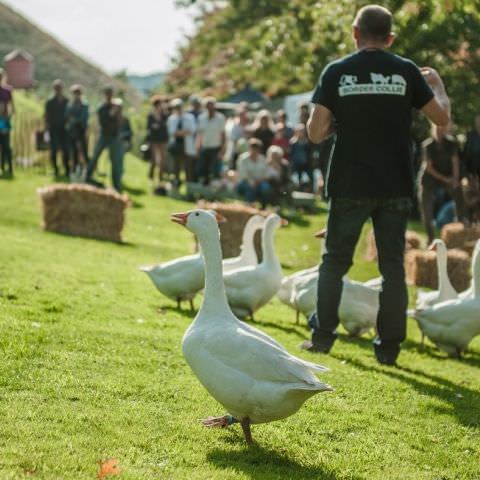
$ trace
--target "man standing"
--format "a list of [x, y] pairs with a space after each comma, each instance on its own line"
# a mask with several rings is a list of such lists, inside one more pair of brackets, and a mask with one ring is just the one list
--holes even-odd
[[[1, 164], [2, 174], [8, 173], [11, 177], [13, 173], [12, 158], [12, 154], [10, 142], [11, 118], [14, 113], [14, 105], [12, 91], [12, 87], [3, 83], [4, 70], [0, 68], [0, 138]], [[8, 168], [8, 172], [6, 172], [6, 168]]]
[[82, 170], [88, 165], [88, 150], [87, 131], [89, 115], [89, 108], [88, 103], [83, 100], [82, 95], [82, 87], [77, 84], [71, 87], [72, 98], [71, 102], [67, 105], [66, 116], [66, 126], [71, 148], [73, 155], [73, 167], [74, 171]]
[[185, 170], [186, 181], [190, 182], [194, 181], [195, 175], [194, 171], [195, 146], [195, 133], [196, 129], [195, 118], [192, 114], [183, 111], [183, 101], [179, 98], [171, 101], [172, 114], [167, 118], [167, 127], [169, 138], [168, 150], [173, 159], [174, 165], [174, 171], [176, 187], [178, 188], [181, 183], [181, 170]]
[[351, 267], [354, 250], [365, 222], [372, 218], [378, 250], [379, 267], [383, 280], [377, 324], [378, 337], [373, 341], [377, 360], [383, 364], [394, 365], [400, 350], [400, 345], [406, 335], [406, 313], [408, 300], [403, 263], [407, 220], [414, 193], [414, 171], [412, 162], [410, 133], [412, 108], [420, 109], [435, 124], [446, 125], [450, 122], [449, 103], [443, 83], [436, 71], [430, 68], [419, 69], [413, 62], [387, 52], [394, 39], [391, 13], [381, 6], [370, 5], [360, 9], [353, 24], [353, 35], [357, 48], [356, 52], [330, 64], [324, 69], [312, 100], [314, 104], [307, 126], [310, 139], [316, 144], [335, 131], [336, 141], [327, 179], [327, 194], [330, 199], [330, 210], [327, 229], [326, 252], [319, 270], [317, 311], [309, 321], [313, 329], [311, 341], [304, 342], [303, 349], [328, 353], [337, 337], [336, 330], [339, 322], [338, 311], [342, 290], [342, 278]]
[[45, 126], [49, 133], [50, 141], [50, 157], [55, 176], [57, 177], [59, 173], [56, 159], [58, 150], [61, 150], [65, 176], [68, 176], [70, 172], [69, 165], [69, 145], [68, 136], [66, 130], [66, 110], [68, 102], [67, 98], [63, 94], [64, 85], [61, 80], [57, 79], [52, 83], [54, 94], [45, 104]]
[[480, 114], [476, 114], [474, 121], [474, 128], [468, 132], [464, 149], [463, 153], [466, 166], [467, 173], [469, 176], [480, 177]]
[[225, 152], [225, 127], [226, 121], [225, 116], [221, 113], [216, 111], [216, 99], [212, 97], [207, 97], [205, 101], [206, 112], [200, 115], [198, 122], [198, 129], [196, 142], [199, 155], [199, 177], [205, 185], [209, 184], [211, 176], [218, 176], [220, 172], [219, 164]]
[[120, 137], [121, 117], [121, 107], [113, 98], [113, 88], [109, 86], [104, 89], [105, 102], [99, 108], [97, 112], [100, 128], [100, 134], [91, 160], [88, 165], [86, 177], [87, 182], [93, 183], [92, 176], [96, 168], [99, 157], [105, 148], [108, 148], [112, 169], [112, 182], [114, 189], [121, 193], [122, 185], [121, 179], [122, 175], [122, 142]]

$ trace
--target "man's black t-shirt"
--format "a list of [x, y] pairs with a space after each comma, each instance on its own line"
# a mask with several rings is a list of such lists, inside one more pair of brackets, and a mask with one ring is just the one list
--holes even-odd
[[415, 179], [412, 156], [411, 123], [412, 108], [421, 109], [435, 96], [417, 66], [411, 61], [379, 49], [362, 50], [329, 64], [323, 71], [312, 99], [313, 103], [322, 105], [329, 109], [335, 117], [336, 131], [336, 140], [327, 176], [327, 195], [333, 198], [362, 198], [405, 197], [413, 196]]

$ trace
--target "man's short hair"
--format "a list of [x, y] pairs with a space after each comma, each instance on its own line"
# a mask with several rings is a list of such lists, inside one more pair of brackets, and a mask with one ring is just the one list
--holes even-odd
[[392, 13], [387, 9], [379, 5], [368, 5], [361, 8], [358, 12], [352, 25], [357, 28], [364, 39], [378, 40], [385, 41], [391, 33], [392, 29]]
[[106, 85], [103, 89], [103, 93], [113, 95], [114, 90], [112, 85]]
[[255, 138], [251, 138], [248, 142], [249, 147], [252, 148], [260, 149], [263, 147], [263, 143], [259, 139]]
[[80, 84], [75, 84], [70, 87], [70, 92], [73, 93], [82, 93], [82, 88]]
[[55, 88], [59, 88], [57, 87], [63, 88], [64, 84], [64, 82], [60, 79], [56, 79], [52, 82], [52, 86]]

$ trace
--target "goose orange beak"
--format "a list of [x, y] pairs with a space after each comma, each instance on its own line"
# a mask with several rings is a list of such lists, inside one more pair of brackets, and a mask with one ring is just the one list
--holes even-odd
[[288, 220], [284, 219], [285, 218], [281, 218], [280, 225], [281, 227], [285, 227], [288, 226], [289, 223]]
[[322, 238], [322, 239], [326, 238], [327, 233], [327, 229], [325, 228], [319, 231], [314, 234], [314, 237], [318, 238]]
[[183, 226], [185, 226], [187, 222], [187, 219], [189, 214], [188, 212], [185, 212], [181, 213], [175, 213], [171, 214], [170, 218], [172, 222], [177, 223]]
[[432, 251], [436, 252], [437, 251], [437, 247], [435, 243], [433, 243], [428, 247], [428, 251]]

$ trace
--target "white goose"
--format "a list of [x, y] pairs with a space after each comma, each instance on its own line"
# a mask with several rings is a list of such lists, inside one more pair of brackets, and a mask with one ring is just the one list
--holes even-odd
[[252, 266], [246, 267], [224, 274], [226, 292], [229, 304], [235, 314], [241, 318], [249, 316], [253, 317], [254, 312], [269, 302], [281, 286], [282, 274], [281, 266], [275, 251], [274, 244], [274, 234], [276, 229], [282, 224], [287, 223], [276, 214], [271, 214], [266, 219], [262, 233], [262, 246], [263, 258], [261, 263], [256, 266]]
[[439, 289], [431, 292], [418, 291], [416, 305], [416, 309], [421, 310], [447, 300], [452, 300], [458, 297], [458, 293], [453, 287], [448, 276], [447, 263], [448, 256], [447, 253], [447, 248], [443, 240], [437, 238], [428, 249], [431, 250], [436, 251], [437, 256], [436, 261], [437, 265], [438, 285]]
[[467, 349], [469, 343], [475, 336], [480, 334], [480, 248], [475, 249], [475, 255], [473, 261], [475, 274], [472, 280], [473, 294], [472, 298], [456, 299], [436, 304], [423, 310], [419, 310], [415, 312], [415, 317], [418, 322], [420, 328], [425, 335], [442, 350], [453, 356], [461, 356], [461, 353]]
[[[338, 312], [341, 324], [351, 336], [360, 336], [373, 328], [376, 328], [376, 324], [379, 307], [379, 294], [381, 286], [378, 279], [374, 279], [364, 283], [352, 280], [344, 277], [341, 299]], [[294, 303], [297, 311], [303, 313], [307, 318], [316, 311], [318, 275], [307, 278], [305, 282], [297, 282], [292, 293], [292, 303]]]
[[204, 268], [203, 259], [200, 252], [196, 254], [187, 256], [156, 265], [144, 266], [140, 267], [140, 270], [146, 273], [152, 281], [156, 288], [164, 295], [177, 302], [177, 308], [181, 308], [181, 301], [189, 301], [191, 310], [194, 309], [193, 302], [194, 296], [204, 287]]
[[258, 260], [254, 243], [254, 236], [257, 230], [261, 229], [263, 226], [265, 221], [265, 217], [258, 215], [253, 215], [248, 220], [243, 231], [241, 252], [239, 256], [223, 260], [223, 271], [226, 273], [247, 266], [254, 266], [258, 264]]
[[472, 254], [472, 281], [470, 287], [466, 290], [462, 292], [458, 295], [458, 298], [462, 299], [466, 299], [473, 298], [474, 285], [474, 279], [477, 274], [477, 268], [478, 268], [475, 263], [476, 255], [478, 255], [480, 250], [480, 238], [476, 243], [474, 250]]
[[241, 424], [247, 443], [252, 443], [250, 424], [269, 422], [285, 418], [295, 413], [308, 398], [319, 392], [333, 390], [330, 386], [319, 381], [313, 372], [326, 372], [327, 368], [292, 356], [272, 338], [259, 330], [237, 319], [232, 312], [227, 301], [222, 274], [222, 259], [218, 227], [213, 214], [204, 210], [195, 210], [190, 212], [171, 215], [173, 221], [185, 226], [197, 236], [205, 259], [206, 278], [204, 299], [199, 312], [183, 337], [182, 348], [186, 361], [207, 391], [230, 413], [220, 417], [210, 417], [202, 422], [208, 427], [224, 427], [237, 422]]
[[280, 288], [277, 293], [277, 296], [281, 302], [291, 307], [291, 308], [295, 308], [295, 305], [291, 303], [291, 300], [293, 287], [296, 282], [304, 277], [308, 277], [313, 274], [316, 274], [318, 270], [318, 266], [314, 266], [307, 269], [301, 270], [283, 278]]

